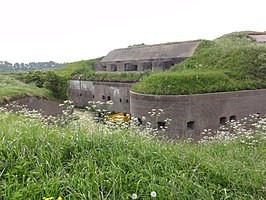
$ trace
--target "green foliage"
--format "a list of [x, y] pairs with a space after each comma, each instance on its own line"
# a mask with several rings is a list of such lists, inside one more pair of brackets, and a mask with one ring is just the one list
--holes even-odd
[[[166, 73], [162, 73], [162, 75], [153, 75], [145, 80], [137, 86], [135, 87], [135, 91], [142, 93], [163, 94], [188, 94], [209, 92], [222, 91], [230, 91], [246, 89], [266, 88], [266, 45], [257, 43], [247, 36], [250, 32], [237, 32], [235, 33], [227, 34], [213, 41], [202, 41], [196, 50], [193, 56], [187, 59], [181, 63], [174, 66], [170, 71], [173, 75]], [[206, 85], [200, 85], [200, 87], [204, 87], [206, 89], [200, 89], [194, 82], [193, 76], [191, 71], [199, 76], [203, 76], [200, 79], [206, 78], [206, 81], [201, 80], [202, 83], [206, 82]], [[216, 73], [218, 71], [219, 75], [222, 79], [216, 82], [210, 80], [211, 78], [208, 74], [212, 73]], [[165, 80], [169, 77], [178, 76], [175, 78], [184, 81], [182, 82], [173, 81], [172, 84]], [[224, 79], [225, 75], [227, 77], [228, 85], [224, 87], [221, 83]], [[172, 89], [163, 90], [168, 87]], [[148, 83], [148, 87], [144, 85]], [[158, 89], [158, 84], [161, 88]], [[179, 76], [185, 76], [182, 78]], [[182, 85], [176, 85], [177, 83]]]
[[23, 80], [24, 74], [15, 73], [17, 74], [10, 73], [8, 74], [4, 73], [6, 74], [0, 74], [0, 101], [3, 101], [4, 99], [13, 98], [17, 98], [22, 96], [29, 95], [45, 96], [49, 98], [51, 98], [51, 94], [47, 89], [39, 88], [38, 87], [34, 85], [30, 85], [23, 82], [20, 80]]
[[46, 72], [42, 71], [30, 71], [25, 77], [25, 82], [28, 83], [32, 83], [36, 85], [37, 87], [42, 88], [46, 77]]
[[266, 140], [261, 140], [259, 144], [254, 147], [244, 144], [237, 140], [225, 143], [217, 143], [200, 145], [182, 142], [171, 143], [136, 133], [127, 129], [106, 129], [91, 122], [87, 124], [87, 129], [76, 123], [72, 126], [62, 127], [47, 126], [36, 120], [7, 113], [0, 112], [0, 198], [4, 200], [15, 199], [43, 199], [43, 197], [57, 197], [62, 196], [63, 199], [130, 199], [131, 194], [136, 193], [139, 199], [150, 199], [150, 192], [155, 190], [158, 199], [251, 199], [265, 199], [265, 183]]
[[146, 71], [144, 72], [104, 72], [86, 73], [88, 74], [84, 73], [80, 76], [79, 75], [79, 79], [83, 80], [98, 81], [105, 81], [124, 82], [136, 82], [141, 80], [145, 77], [149, 76], [151, 73], [150, 71]]
[[47, 89], [50, 90], [53, 96], [58, 99], [63, 99], [63, 100], [67, 99], [68, 79], [68, 77], [61, 76], [59, 75], [54, 71], [31, 71], [33, 72], [29, 72], [25, 77], [25, 82], [28, 83], [32, 83], [36, 85], [38, 87], [42, 88], [42, 87]]
[[66, 66], [59, 69], [56, 72], [62, 76], [69, 77], [76, 75], [86, 73], [95, 71], [94, 70], [94, 66], [95, 62], [99, 61], [102, 58], [95, 58], [97, 59], [85, 60], [84, 60], [67, 64]]
[[52, 71], [48, 71], [46, 74], [45, 80], [43, 84], [43, 87], [46, 88], [51, 91], [54, 97], [58, 99], [63, 99], [63, 100], [67, 99], [68, 80], [68, 78], [66, 77], [60, 76], [56, 74], [56, 73]]
[[140, 83], [133, 86], [132, 90], [136, 92], [140, 92], [145, 91], [146, 93], [160, 95], [173, 95], [178, 94], [185, 95], [199, 93], [221, 92], [234, 90], [241, 89], [245, 88], [245, 84], [238, 84], [238, 82], [232, 80], [226, 75], [222, 72], [216, 71], [204, 71], [188, 70], [186, 71], [182, 71], [178, 73], [174, 73], [170, 72], [155, 74], [145, 79]]

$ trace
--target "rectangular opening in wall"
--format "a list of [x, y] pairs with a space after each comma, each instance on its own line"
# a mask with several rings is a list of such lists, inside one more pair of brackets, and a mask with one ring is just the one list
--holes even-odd
[[111, 71], [117, 71], [117, 65], [115, 64], [111, 64]]
[[105, 71], [106, 71], [106, 66], [102, 66], [102, 70]]
[[105, 100], [105, 96], [103, 95], [102, 94], [102, 99]]
[[195, 122], [194, 121], [190, 121], [188, 122], [187, 123], [187, 130], [194, 130], [195, 128]]
[[150, 62], [147, 62], [143, 63], [143, 69], [144, 71], [148, 70], [152, 70], [152, 63]]
[[158, 129], [165, 129], [166, 123], [167, 122], [158, 122], [157, 121]]
[[122, 100], [122, 99], [120, 98], [119, 100], [121, 104]]
[[137, 65], [130, 63], [125, 63], [124, 66], [124, 70], [127, 71], [138, 71], [138, 65]]
[[79, 96], [82, 96], [82, 93], [79, 93]]
[[171, 68], [172, 65], [173, 67], [174, 63], [171, 61], [166, 61], [164, 62], [163, 63], [163, 70], [167, 70]]
[[126, 99], [126, 103], [129, 103], [129, 101], [130, 100]]
[[237, 119], [235, 115], [231, 115], [233, 116], [230, 116], [230, 123], [232, 121], [236, 121]]
[[92, 95], [93, 100], [95, 97], [95, 95]]
[[111, 99], [111, 97], [109, 96], [107, 96], [107, 101], [110, 101]]
[[220, 120], [220, 125], [225, 125], [227, 120], [227, 118], [225, 117], [221, 117]]

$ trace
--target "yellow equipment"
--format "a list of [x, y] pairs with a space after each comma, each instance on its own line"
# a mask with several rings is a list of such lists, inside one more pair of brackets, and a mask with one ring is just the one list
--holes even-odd
[[130, 114], [126, 114], [125, 112], [118, 112], [120, 113], [113, 114], [106, 117], [107, 120], [115, 122], [128, 122], [130, 119]]

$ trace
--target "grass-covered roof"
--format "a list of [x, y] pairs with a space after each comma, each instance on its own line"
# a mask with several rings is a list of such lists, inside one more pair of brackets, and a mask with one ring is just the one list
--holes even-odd
[[[251, 32], [237, 32], [225, 35], [212, 41], [203, 40], [196, 50], [193, 56], [182, 62], [176, 65], [170, 71], [154, 74], [153, 74], [137, 84], [133, 87], [133, 91], [141, 93], [154, 94], [160, 95], [187, 94], [206, 93], [226, 91], [231, 91], [249, 89], [255, 89], [266, 88], [266, 44], [257, 41], [250, 37]], [[256, 35], [265, 35], [266, 33], [256, 33]]]

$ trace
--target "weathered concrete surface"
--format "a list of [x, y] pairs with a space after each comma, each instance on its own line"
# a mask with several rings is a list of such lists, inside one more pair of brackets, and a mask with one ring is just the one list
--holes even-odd
[[106, 102], [111, 100], [114, 102], [113, 105], [101, 105], [101, 108], [106, 109], [117, 112], [125, 112], [129, 113], [130, 105], [129, 99], [130, 93], [130, 88], [136, 83], [114, 82], [105, 82], [89, 81], [71, 80], [70, 82], [69, 95], [70, 99], [74, 102], [74, 105], [81, 107], [85, 107], [88, 105], [88, 101], [97, 101]]
[[41, 97], [25, 97], [16, 100], [11, 103], [15, 103], [18, 105], [22, 106], [22, 105], [26, 106], [27, 109], [31, 110], [35, 110], [39, 111], [42, 115], [47, 116], [53, 116], [62, 115], [63, 107], [61, 107], [59, 106], [60, 102], [56, 101], [52, 101]]
[[133, 47], [118, 49], [116, 49], [108, 53], [96, 66], [96, 71], [120, 71], [118, 72], [127, 71], [146, 71], [144, 70], [161, 71], [166, 70], [175, 64], [176, 64], [193, 55], [196, 48], [197, 48], [201, 41], [198, 40], [196, 41], [174, 42], [170, 43], [150, 45], [142, 45], [137, 47]]
[[132, 92], [130, 94], [130, 112], [133, 117], [141, 118], [144, 115], [148, 121], [152, 122], [154, 126], [157, 126], [156, 122], [147, 113], [153, 109], [163, 109], [164, 113], [159, 117], [158, 121], [162, 122], [167, 118], [171, 118], [172, 122], [166, 134], [170, 138], [176, 138], [185, 136], [198, 137], [200, 132], [205, 128], [216, 129], [220, 126], [224, 119], [228, 120], [233, 119], [240, 119], [252, 114], [259, 113], [263, 116], [266, 112], [266, 89], [259, 90], [242, 91], [232, 92], [227, 92], [203, 94], [191, 95], [152, 95], [140, 94]]

